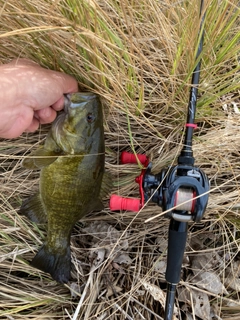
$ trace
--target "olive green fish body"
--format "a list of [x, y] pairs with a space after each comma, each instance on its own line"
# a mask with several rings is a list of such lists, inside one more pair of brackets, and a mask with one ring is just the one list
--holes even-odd
[[102, 155], [92, 155], [88, 154], [84, 156], [74, 157], [60, 157], [52, 164], [41, 170], [40, 181], [40, 192], [41, 198], [47, 213], [48, 225], [48, 240], [49, 246], [57, 248], [58, 251], [62, 249], [57, 247], [66, 236], [70, 236], [72, 229], [76, 222], [93, 209], [100, 192], [104, 168], [104, 159], [103, 150], [101, 150]]
[[23, 203], [20, 212], [24, 213], [32, 220], [36, 222], [43, 222], [45, 218], [47, 221], [47, 238], [43, 246], [32, 261], [32, 265], [42, 270], [51, 274], [53, 278], [59, 282], [68, 282], [70, 275], [71, 260], [70, 253], [70, 238], [72, 229], [76, 222], [86, 214], [95, 209], [102, 209], [101, 198], [106, 192], [107, 188], [103, 187], [104, 173], [104, 142], [103, 119], [101, 105], [99, 100], [96, 95], [89, 93], [78, 93], [69, 95], [65, 107], [65, 113], [59, 115], [53, 124], [45, 142], [44, 146], [35, 153], [35, 157], [26, 159], [23, 164], [30, 169], [41, 168], [39, 194], [35, 195]]

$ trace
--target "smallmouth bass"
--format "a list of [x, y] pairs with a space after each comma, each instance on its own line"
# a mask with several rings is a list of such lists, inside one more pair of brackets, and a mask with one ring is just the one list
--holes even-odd
[[32, 261], [33, 266], [43, 271], [51, 274], [52, 278], [61, 283], [67, 283], [70, 277], [71, 265], [70, 239], [72, 230], [76, 222], [91, 211], [103, 209], [101, 199], [108, 194], [111, 186], [111, 178], [104, 172], [105, 160], [105, 154], [103, 120], [102, 107], [99, 99], [95, 94], [79, 92], [66, 95], [64, 112], [58, 115], [47, 136], [44, 146], [39, 149], [23, 160], [23, 166], [30, 169], [41, 169], [38, 193], [25, 200], [20, 209], [20, 213], [25, 214], [31, 220], [37, 223], [47, 223], [47, 239]]

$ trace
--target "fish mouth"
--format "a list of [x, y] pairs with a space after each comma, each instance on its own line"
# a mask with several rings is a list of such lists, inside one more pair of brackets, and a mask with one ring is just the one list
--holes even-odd
[[70, 94], [65, 94], [64, 97], [64, 109], [63, 109], [66, 114], [68, 113], [68, 109], [70, 106], [71, 105]]
[[94, 100], [98, 97], [97, 96], [95, 93], [91, 92], [76, 92], [78, 93], [73, 93], [65, 94], [64, 97], [64, 112], [67, 113], [68, 113], [70, 108], [73, 109], [78, 107], [81, 106], [83, 107], [86, 103], [89, 103], [89, 101]]

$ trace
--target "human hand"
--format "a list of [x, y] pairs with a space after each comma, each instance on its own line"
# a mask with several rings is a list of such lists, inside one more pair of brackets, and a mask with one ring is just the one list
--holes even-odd
[[26, 59], [18, 59], [6, 64], [0, 65], [0, 137], [9, 139], [17, 137], [25, 131], [32, 132], [38, 129], [39, 124], [50, 123], [56, 118], [56, 112], [62, 109], [64, 105], [64, 94], [78, 91], [77, 81], [69, 75], [59, 72], [43, 68], [36, 63]]

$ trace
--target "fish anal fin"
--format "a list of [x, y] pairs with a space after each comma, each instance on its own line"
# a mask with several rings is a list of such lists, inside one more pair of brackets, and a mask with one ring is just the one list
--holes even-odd
[[89, 212], [92, 211], [100, 211], [104, 209], [104, 206], [101, 200], [99, 199], [97, 199], [93, 202], [95, 203], [91, 205], [90, 208]]
[[104, 172], [102, 180], [101, 187], [100, 191], [99, 198], [102, 199], [107, 196], [110, 192], [112, 188], [113, 182], [112, 183], [112, 178], [110, 174], [111, 173]]
[[112, 186], [112, 179], [110, 174], [108, 173], [104, 173], [103, 175], [100, 192], [98, 198], [93, 200], [92, 202], [89, 206], [88, 208], [88, 212], [93, 211], [100, 211], [104, 209], [104, 206], [102, 202], [102, 199], [110, 193]]
[[33, 222], [42, 224], [47, 222], [47, 216], [44, 209], [39, 192], [37, 192], [37, 193], [31, 196], [23, 202], [22, 206], [20, 208], [19, 213], [24, 215], [26, 216]]
[[68, 282], [70, 278], [71, 266], [71, 254], [69, 246], [64, 252], [58, 253], [51, 250], [50, 250], [46, 244], [44, 244], [33, 259], [31, 263], [32, 266], [45, 272], [50, 274], [54, 280], [55, 280], [60, 283], [66, 283]]

